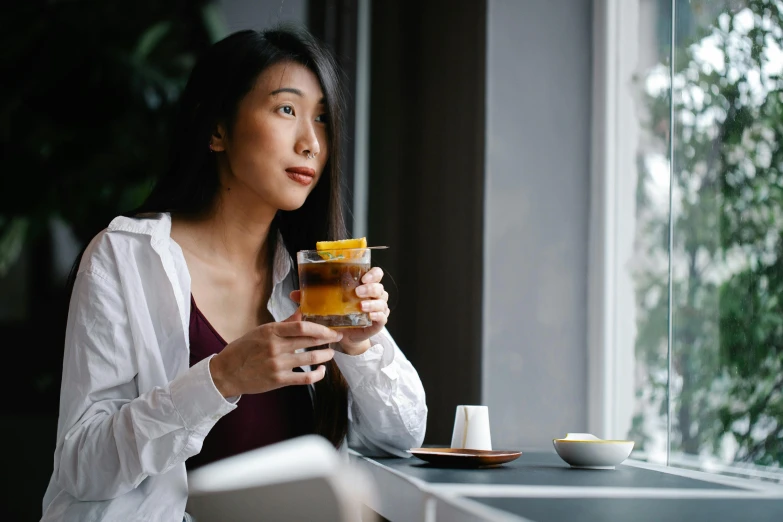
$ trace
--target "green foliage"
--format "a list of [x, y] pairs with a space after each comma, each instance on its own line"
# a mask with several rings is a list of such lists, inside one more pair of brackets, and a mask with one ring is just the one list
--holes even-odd
[[[736, 444], [733, 459], [767, 465], [783, 465], [783, 265], [783, 80], [778, 73], [783, 65], [783, 1], [747, 0], [737, 7], [723, 9], [689, 41], [676, 42], [673, 86], [674, 152], [672, 190], [675, 203], [670, 225], [674, 227], [673, 268], [672, 351], [673, 383], [673, 449], [688, 453], [719, 452], [725, 443]], [[637, 274], [637, 291], [642, 296], [654, 289], [662, 297], [652, 302], [640, 300], [642, 310], [637, 343], [637, 358], [647, 364], [654, 387], [666, 387], [654, 378], [667, 362], [660, 352], [665, 339], [668, 310], [664, 281], [658, 273]], [[669, 91], [653, 93], [648, 102], [652, 130], [669, 128]], [[646, 224], [651, 234], [668, 233], [668, 218]], [[642, 209], [650, 202], [644, 193], [637, 197]], [[694, 9], [704, 8], [709, 3], [693, 1]], [[723, 67], [716, 66], [714, 56], [723, 56]], [[719, 51], [708, 56], [706, 46]]]
[[138, 205], [148, 193], [153, 178], [166, 166], [170, 127], [175, 105], [196, 57], [218, 34], [214, 11], [202, 11], [205, 2], [163, 2], [143, 0], [129, 4], [120, 2], [76, 0], [67, 2], [18, 2], [0, 18], [0, 33], [4, 35], [0, 55], [5, 80], [0, 85], [0, 138], [2, 142], [4, 172], [0, 189], [0, 277], [14, 260], [23, 242], [32, 240], [45, 229], [50, 218], [58, 215], [73, 227], [82, 242], [108, 223], [111, 218]]

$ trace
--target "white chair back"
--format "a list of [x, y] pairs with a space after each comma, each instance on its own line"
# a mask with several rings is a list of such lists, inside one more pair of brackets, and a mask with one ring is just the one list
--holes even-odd
[[366, 505], [375, 489], [370, 477], [348, 463], [325, 438], [313, 435], [308, 435], [227, 458], [201, 467], [188, 474], [189, 496], [186, 511], [198, 522], [244, 522], [307, 521], [362, 522], [362, 511], [367, 521]]

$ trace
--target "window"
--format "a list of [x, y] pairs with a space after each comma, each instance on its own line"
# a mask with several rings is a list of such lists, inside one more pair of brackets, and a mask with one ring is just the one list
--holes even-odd
[[597, 22], [609, 28], [598, 48], [595, 114], [600, 112], [593, 193], [602, 196], [590, 228], [596, 240], [591, 301], [600, 305], [591, 316], [591, 354], [596, 362], [590, 372], [592, 428], [610, 437], [627, 437], [636, 440], [635, 457], [672, 465], [783, 481], [783, 180], [783, 0], [607, 0], [599, 3]]

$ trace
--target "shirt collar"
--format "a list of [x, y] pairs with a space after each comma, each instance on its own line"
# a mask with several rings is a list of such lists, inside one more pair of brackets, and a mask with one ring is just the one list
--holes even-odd
[[[150, 236], [152, 245], [164, 240], [170, 240], [171, 224], [171, 218], [170, 213], [154, 213], [132, 218], [123, 216], [116, 217], [108, 226], [108, 231], [118, 231], [134, 233]], [[289, 274], [293, 267], [291, 256], [287, 250], [281, 233], [277, 230], [277, 239], [273, 262], [273, 286], [278, 286]]]
[[273, 286], [276, 286], [286, 278], [292, 269], [292, 259], [286, 247], [281, 233], [277, 230], [276, 250], [274, 254], [273, 269]]
[[149, 235], [153, 241], [159, 240], [163, 238], [170, 237], [171, 225], [171, 218], [169, 213], [150, 213], [135, 217], [119, 216], [113, 219], [108, 227], [108, 231], [118, 231]]

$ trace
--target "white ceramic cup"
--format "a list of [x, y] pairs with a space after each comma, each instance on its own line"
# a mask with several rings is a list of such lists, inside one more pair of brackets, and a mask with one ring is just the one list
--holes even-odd
[[488, 411], [488, 406], [472, 405], [459, 405], [456, 409], [455, 420], [451, 444], [451, 449], [465, 449], [492, 450]]

